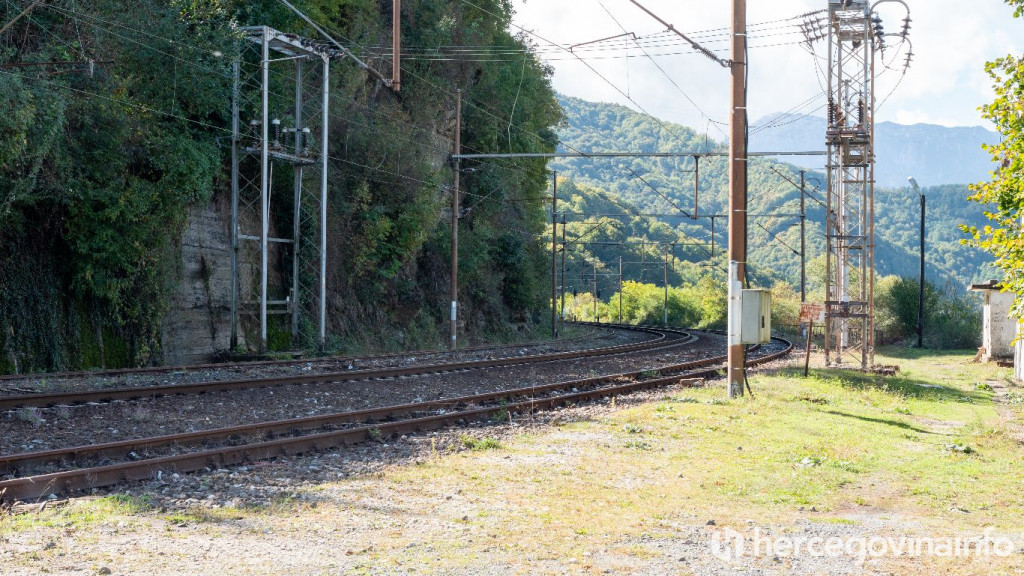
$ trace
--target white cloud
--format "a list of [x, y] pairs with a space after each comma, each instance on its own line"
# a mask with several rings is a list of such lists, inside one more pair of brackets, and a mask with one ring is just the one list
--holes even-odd
[[[1024, 21], [1012, 19], [1011, 9], [1000, 0], [908, 0], [913, 16], [914, 65], [897, 90], [879, 111], [879, 120], [906, 121], [922, 120], [949, 125], [983, 125], [977, 108], [994, 97], [983, 65], [988, 60], [1011, 53], [1024, 54]], [[729, 71], [695, 53], [655, 58], [665, 74], [635, 49], [629, 52], [634, 58], [606, 58], [623, 53], [592, 50], [585, 53], [591, 66], [617, 87], [610, 86], [574, 56], [537, 41], [556, 70], [555, 87], [564, 94], [640, 107], [658, 116], [703, 130], [708, 118], [725, 122], [728, 114]], [[752, 119], [789, 109], [822, 92], [823, 80], [816, 75], [814, 59], [797, 45], [768, 46], [798, 41], [801, 37], [773, 24], [751, 30], [750, 112]], [[642, 35], [661, 33], [664, 28], [628, 0], [578, 0], [570, 1], [514, 0], [517, 11], [515, 22], [563, 46], [614, 35], [623, 32], [604, 9], [602, 3], [627, 30]], [[725, 29], [731, 22], [731, 3], [725, 0], [640, 0], [651, 10], [684, 31], [719, 31], [701, 33], [700, 42], [728, 57], [728, 36]], [[827, 7], [826, 0], [755, 0], [748, 6], [748, 23], [768, 22]], [[899, 31], [903, 14], [901, 7], [894, 3], [882, 5], [887, 31]], [[883, 98], [893, 87], [899, 75], [890, 73], [878, 83], [878, 98]], [[687, 52], [687, 48], [666, 37], [665, 45], [648, 52]], [[680, 92], [666, 76], [665, 72], [682, 88]], [[627, 93], [637, 105], [618, 91]]]

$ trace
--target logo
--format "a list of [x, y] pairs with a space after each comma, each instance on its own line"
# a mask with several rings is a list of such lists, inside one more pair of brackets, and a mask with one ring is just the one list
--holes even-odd
[[800, 536], [772, 537], [762, 534], [760, 528], [755, 527], [750, 537], [730, 528], [715, 532], [710, 539], [711, 552], [714, 557], [727, 563], [733, 562], [744, 556], [757, 557], [851, 557], [861, 564], [868, 559], [888, 557], [931, 557], [966, 558], [1009, 557], [1016, 549], [1015, 543], [1008, 538], [993, 535], [993, 528], [986, 528], [982, 537], [901, 537], [897, 538], [876, 536], [842, 538], [838, 537]]

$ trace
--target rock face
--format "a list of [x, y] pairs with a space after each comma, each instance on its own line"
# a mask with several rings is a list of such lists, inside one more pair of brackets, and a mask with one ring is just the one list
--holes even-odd
[[172, 294], [163, 330], [164, 363], [170, 365], [192, 364], [209, 360], [216, 351], [229, 349], [230, 343], [230, 299], [231, 293], [230, 214], [215, 202], [190, 208], [187, 226], [182, 236], [177, 284]]

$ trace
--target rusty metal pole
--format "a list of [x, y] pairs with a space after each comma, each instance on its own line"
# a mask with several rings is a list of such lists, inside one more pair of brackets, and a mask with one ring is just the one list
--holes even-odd
[[[454, 176], [451, 210], [452, 243], [451, 248], [450, 311], [450, 348], [454, 351], [457, 347], [457, 312], [458, 290], [458, 238], [460, 199], [461, 158], [455, 157], [453, 166]], [[456, 101], [454, 146], [453, 150], [456, 155], [461, 154], [461, 107], [462, 93], [461, 89], [456, 89]]]
[[747, 161], [746, 54], [746, 0], [733, 0], [732, 72], [730, 138], [729, 256], [728, 307], [728, 351], [727, 358], [729, 398], [742, 397], [744, 392], [745, 360], [745, 349], [740, 336], [742, 290], [745, 284], [746, 264]]
[[552, 202], [552, 224], [551, 269], [552, 273], [551, 288], [551, 321], [553, 338], [558, 340], [557, 312], [556, 308], [557, 296], [557, 205], [558, 198], [557, 193], [557, 171], [553, 171], [552, 176], [553, 191]]

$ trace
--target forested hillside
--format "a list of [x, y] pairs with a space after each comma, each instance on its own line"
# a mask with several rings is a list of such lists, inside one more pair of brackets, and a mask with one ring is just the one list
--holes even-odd
[[[194, 206], [214, 206], [222, 219], [229, 192], [231, 71], [241, 26], [265, 25], [315, 38], [317, 34], [276, 0], [157, 0], [76, 2], [59, 0], [38, 5], [0, 37], [0, 97], [4, 103], [0, 127], [0, 372], [131, 365], [161, 361], [164, 318], [171, 313], [168, 296], [180, 281], [180, 241]], [[446, 161], [453, 130], [455, 88], [465, 91], [463, 142], [472, 151], [553, 150], [560, 113], [549, 82], [550, 71], [527, 52], [519, 59], [479, 63], [407, 61], [402, 91], [397, 95], [347, 60], [332, 65], [331, 140], [329, 207], [328, 329], [333, 351], [365, 346], [423, 346], [438, 343], [447, 311], [449, 228], [445, 211], [451, 173]], [[467, 199], [461, 238], [463, 313], [475, 338], [525, 325], [542, 305], [537, 288], [547, 271], [539, 244], [547, 179], [543, 161], [492, 162], [471, 164], [462, 181]], [[481, 0], [481, 10], [447, 0], [422, 0], [403, 3], [403, 36], [408, 46], [472, 45], [524, 50], [522, 42], [508, 33], [509, 5], [501, 0]], [[374, 65], [388, 71], [391, 63], [376, 47], [390, 45], [391, 1], [304, 0], [295, 4]], [[0, 6], [0, 21], [12, 22], [25, 3]], [[210, 316], [222, 315], [228, 302], [205, 299]]]
[[[698, 215], [702, 217], [697, 222], [680, 214], [694, 214], [694, 161], [690, 159], [566, 159], [552, 165], [562, 174], [583, 184], [608, 191], [646, 213], [670, 215], [662, 220], [686, 236], [710, 243], [711, 231], [710, 215], [726, 214], [728, 182], [724, 157], [701, 158]], [[791, 182], [799, 182], [799, 167], [767, 158], [755, 158], [750, 163], [749, 181], [750, 223], [750, 264], [755, 275], [783, 279], [797, 286], [799, 278], [799, 191]], [[642, 115], [622, 106], [561, 97], [567, 124], [559, 133], [566, 150], [599, 151], [722, 151], [725, 145], [708, 135]], [[927, 278], [940, 285], [949, 283], [961, 287], [971, 281], [991, 276], [988, 257], [978, 250], [961, 245], [960, 223], [984, 224], [984, 216], [967, 202], [967, 186], [939, 186], [923, 189], [928, 198], [927, 240], [928, 246]], [[919, 199], [911, 189], [876, 188], [876, 267], [878, 275], [917, 275]], [[823, 272], [824, 175], [810, 171], [806, 175], [809, 195], [806, 201], [808, 270], [810, 289], [816, 291]], [[716, 245], [725, 241], [726, 218], [715, 218]], [[697, 253], [699, 261], [708, 255]]]

